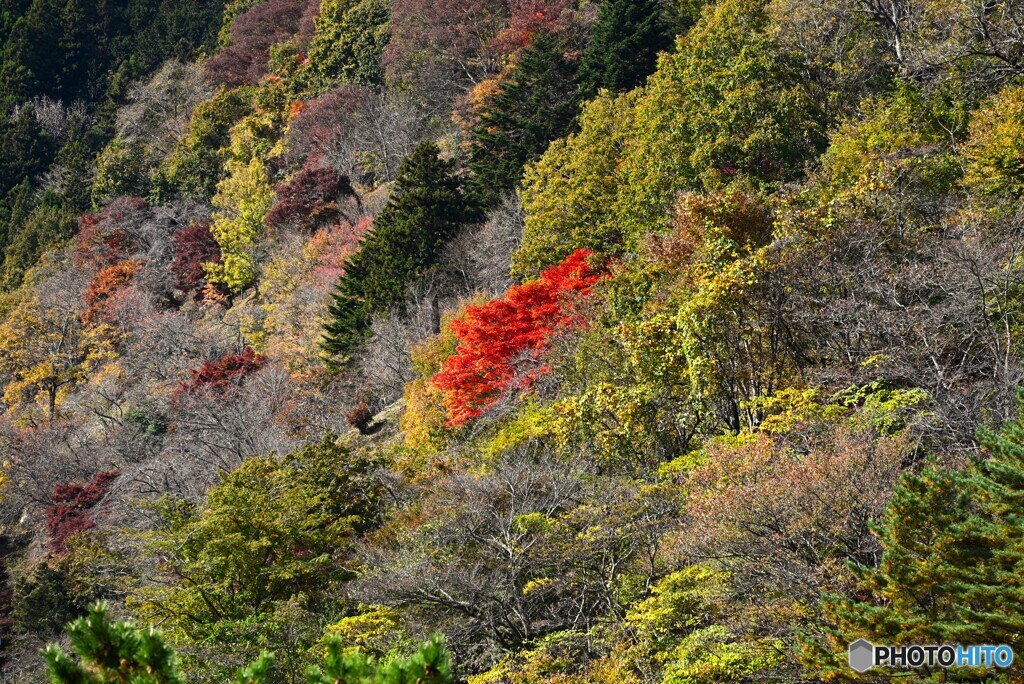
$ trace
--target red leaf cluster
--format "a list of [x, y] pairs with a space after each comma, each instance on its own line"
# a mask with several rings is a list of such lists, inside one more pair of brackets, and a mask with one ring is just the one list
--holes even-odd
[[231, 28], [231, 44], [207, 62], [206, 75], [211, 81], [233, 87], [248, 84], [256, 85], [267, 74], [271, 46], [289, 40], [299, 29], [305, 8], [303, 4], [294, 0], [269, 0], [255, 6], [235, 18]]
[[91, 513], [92, 509], [102, 500], [109, 490], [111, 482], [119, 475], [119, 471], [107, 471], [97, 474], [91, 483], [84, 485], [69, 484], [55, 486], [54, 491], [50, 498], [53, 504], [45, 511], [49, 540], [49, 548], [51, 552], [58, 555], [66, 552], [66, 542], [70, 536], [91, 529], [97, 523]]
[[245, 347], [241, 354], [228, 355], [222, 358], [205, 362], [200, 369], [192, 371], [193, 375], [191, 380], [181, 384], [178, 394], [189, 393], [194, 393], [202, 391], [218, 394], [224, 394], [229, 389], [239, 385], [245, 377], [260, 369], [265, 361], [265, 357], [255, 353], [251, 347]]
[[209, 219], [204, 219], [193, 223], [175, 233], [173, 239], [175, 257], [170, 269], [176, 278], [176, 287], [185, 292], [198, 291], [205, 278], [204, 263], [220, 263], [222, 258], [220, 247], [211, 233]]
[[129, 284], [141, 265], [139, 261], [122, 261], [99, 271], [92, 280], [86, 292], [84, 299], [86, 310], [82, 317], [83, 324], [89, 325], [100, 320], [106, 304]]
[[127, 259], [139, 248], [138, 242], [133, 233], [136, 227], [149, 217], [149, 208], [146, 200], [136, 197], [124, 197], [113, 201], [100, 212], [85, 214], [79, 217], [79, 232], [75, 238], [75, 262], [78, 267], [87, 267], [102, 268]]
[[449, 426], [458, 426], [481, 415], [510, 390], [526, 391], [548, 368], [539, 361], [557, 329], [580, 324], [579, 318], [573, 316], [568, 299], [570, 295], [585, 296], [602, 276], [588, 265], [589, 251], [580, 248], [560, 264], [544, 271], [538, 279], [510, 288], [504, 297], [480, 306], [468, 307], [463, 317], [450, 325], [459, 341], [456, 353], [444, 361], [442, 369], [433, 379], [434, 384], [446, 393], [445, 402], [449, 412]]
[[337, 201], [343, 197], [354, 197], [355, 193], [347, 176], [330, 167], [306, 168], [301, 169], [289, 182], [278, 185], [275, 190], [276, 202], [266, 217], [265, 222], [268, 227], [279, 229], [291, 228], [311, 233], [322, 226], [331, 224], [341, 216]]

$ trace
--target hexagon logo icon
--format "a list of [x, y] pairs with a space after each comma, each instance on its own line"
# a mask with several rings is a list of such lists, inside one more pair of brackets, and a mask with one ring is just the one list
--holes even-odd
[[863, 637], [849, 644], [848, 657], [849, 666], [858, 673], [862, 673], [872, 668], [874, 664], [873, 659], [874, 646]]

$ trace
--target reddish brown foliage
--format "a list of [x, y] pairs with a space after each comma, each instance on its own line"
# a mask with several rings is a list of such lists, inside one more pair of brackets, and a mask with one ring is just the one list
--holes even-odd
[[198, 291], [205, 278], [204, 263], [221, 263], [221, 249], [211, 233], [209, 220], [204, 219], [191, 224], [173, 235], [175, 257], [170, 269], [176, 277], [175, 287], [185, 292]]
[[573, 253], [562, 263], [543, 272], [538, 279], [510, 288], [504, 297], [480, 306], [468, 307], [463, 318], [452, 323], [452, 329], [459, 341], [456, 353], [445, 361], [441, 372], [434, 376], [434, 384], [445, 392], [450, 426], [457, 426], [481, 415], [510, 390], [522, 391], [530, 387], [537, 377], [549, 369], [539, 361], [557, 329], [583, 323], [579, 318], [573, 316], [568, 299], [571, 295], [586, 295], [602, 276], [591, 268], [587, 262], [590, 252], [582, 249]]
[[129, 284], [141, 265], [139, 261], [124, 261], [100, 270], [92, 280], [86, 292], [84, 300], [86, 310], [82, 317], [82, 321], [87, 325], [100, 321], [106, 304]]
[[568, 11], [572, 5], [568, 0], [395, 0], [392, 4], [392, 35], [383, 55], [382, 62], [390, 79], [404, 82], [422, 93], [461, 94], [485, 80], [527, 44], [532, 36], [540, 30], [556, 33], [575, 28], [583, 14]]
[[319, 17], [321, 6], [321, 0], [305, 0], [300, 18], [298, 22], [296, 40], [301, 49], [305, 51], [314, 38], [316, 28], [315, 23]]
[[772, 214], [754, 198], [742, 192], [732, 191], [702, 194], [684, 194], [676, 205], [672, 232], [667, 235], [655, 235], [650, 238], [649, 251], [657, 260], [682, 270], [692, 263], [694, 254], [704, 245], [710, 227], [714, 226], [725, 237], [735, 242], [739, 248], [746, 250], [766, 244], [771, 238], [774, 221]]
[[553, 34], [565, 29], [568, 22], [567, 10], [572, 4], [566, 0], [514, 0], [510, 4], [510, 18], [507, 25], [490, 44], [490, 50], [498, 54], [511, 55], [524, 48], [535, 33], [542, 30]]
[[294, 0], [268, 0], [239, 15], [234, 21], [231, 28], [232, 43], [207, 62], [206, 75], [211, 81], [233, 87], [248, 83], [255, 85], [267, 74], [271, 46], [288, 40], [299, 30], [305, 6]]
[[362, 434], [368, 434], [373, 419], [373, 415], [364, 402], [360, 404], [346, 415], [346, 419], [348, 423]]
[[395, 0], [392, 4], [392, 20], [391, 39], [384, 51], [383, 62], [391, 78], [404, 81], [437, 78], [443, 81], [467, 78], [467, 73], [472, 75], [471, 82], [485, 74], [487, 69], [481, 58], [485, 48], [507, 21], [508, 11], [507, 2], [500, 0]]
[[135, 228], [148, 217], [149, 206], [144, 199], [136, 197], [125, 197], [114, 201], [98, 213], [83, 214], [79, 219], [80, 230], [75, 239], [75, 260], [78, 267], [86, 267], [103, 268], [128, 259], [132, 253], [139, 248], [138, 242], [133, 234]]
[[311, 233], [320, 227], [335, 222], [340, 216], [338, 201], [343, 197], [354, 197], [355, 194], [348, 177], [331, 168], [322, 167], [314, 168], [307, 166], [301, 170], [289, 181], [278, 186], [275, 191], [276, 201], [265, 220], [268, 227], [280, 229], [295, 229]]
[[241, 354], [228, 355], [220, 359], [208, 361], [199, 369], [192, 371], [193, 375], [191, 380], [180, 385], [179, 395], [185, 393], [208, 392], [218, 394], [226, 393], [230, 388], [238, 386], [245, 377], [260, 369], [265, 361], [265, 357], [255, 353], [251, 347], [245, 347]]
[[48, 531], [50, 551], [55, 554], [62, 554], [66, 552], [66, 542], [70, 536], [86, 531], [95, 526], [96, 522], [91, 510], [102, 500], [109, 490], [112, 480], [118, 476], [118, 471], [107, 471], [97, 474], [91, 483], [84, 485], [69, 484], [55, 486], [54, 491], [50, 498], [52, 503], [45, 513]]
[[306, 244], [306, 256], [312, 268], [313, 281], [322, 289], [332, 289], [344, 271], [344, 265], [353, 253], [358, 250], [361, 238], [372, 228], [372, 218], [364, 215], [354, 225], [343, 220], [334, 226], [317, 231]]
[[706, 462], [689, 473], [685, 488], [691, 494], [686, 512], [692, 522], [675, 539], [680, 549], [695, 563], [709, 558], [728, 559], [740, 576], [756, 582], [797, 582], [818, 586], [844, 579], [839, 569], [844, 561], [874, 562], [878, 540], [870, 533], [869, 522], [881, 515], [914, 444], [905, 434], [883, 437], [867, 429], [857, 429], [849, 425], [831, 423], [807, 430], [804, 426], [801, 436], [808, 441], [797, 450], [789, 439], [762, 434], [740, 443], [713, 444], [708, 450]]
[[348, 145], [359, 114], [366, 108], [372, 97], [371, 91], [361, 86], [344, 84], [313, 100], [307, 102], [295, 116], [289, 127], [289, 156], [299, 163], [308, 159], [308, 163], [318, 163], [328, 161], [334, 149]]

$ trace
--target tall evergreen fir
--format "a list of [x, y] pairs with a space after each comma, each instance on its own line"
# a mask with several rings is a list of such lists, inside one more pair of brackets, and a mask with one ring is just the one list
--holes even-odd
[[519, 57], [508, 78], [486, 105], [471, 133], [471, 146], [469, 167], [473, 174], [473, 191], [483, 205], [492, 206], [517, 185], [523, 174], [524, 165], [539, 158], [553, 140], [566, 134], [575, 119], [578, 103], [575, 66], [565, 58], [563, 45], [549, 33], [539, 32]]
[[997, 433], [982, 432], [982, 444], [990, 458], [962, 472], [929, 466], [920, 474], [903, 477], [876, 532], [883, 550], [879, 567], [860, 569], [857, 597], [831, 597], [825, 600], [825, 613], [836, 625], [830, 632], [832, 651], [809, 645], [806, 653], [810, 662], [823, 672], [845, 667], [834, 654], [860, 636], [879, 643], [905, 644], [918, 643], [1007, 643], [1018, 649], [1024, 647], [1024, 496], [1024, 426], [1016, 421]]
[[656, 68], [658, 53], [671, 48], [672, 36], [657, 0], [606, 0], [602, 6], [595, 26], [592, 41], [584, 53], [580, 64], [580, 78], [581, 92], [589, 98], [603, 88], [615, 92], [631, 90], [642, 84]]
[[347, 262], [332, 299], [321, 345], [329, 365], [336, 369], [345, 363], [352, 349], [363, 340], [372, 314], [389, 310], [402, 302], [408, 286], [437, 261], [441, 249], [473, 215], [454, 170], [454, 162], [442, 159], [435, 143], [421, 143], [401, 165], [395, 187], [386, 205], [361, 243], [359, 251]]

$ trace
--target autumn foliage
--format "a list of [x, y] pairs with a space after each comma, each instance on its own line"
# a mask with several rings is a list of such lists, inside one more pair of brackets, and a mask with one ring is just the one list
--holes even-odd
[[591, 268], [587, 261], [591, 253], [582, 249], [576, 251], [560, 264], [542, 272], [539, 278], [511, 288], [504, 297], [480, 306], [467, 308], [464, 318], [452, 322], [451, 326], [459, 341], [456, 352], [444, 362], [441, 372], [434, 376], [435, 385], [446, 392], [445, 405], [449, 410], [449, 426], [459, 426], [481, 415], [510, 390], [524, 390], [549, 369], [539, 360], [557, 329], [581, 323], [571, 310], [569, 298], [573, 294], [586, 296], [602, 275]]
[[82, 485], [73, 484], [56, 485], [50, 498], [53, 503], [46, 511], [45, 515], [47, 524], [50, 551], [55, 554], [63, 554], [66, 550], [66, 544], [69, 537], [88, 530], [95, 526], [95, 520], [91, 512], [107, 493], [111, 483], [118, 475], [118, 471], [108, 471], [97, 474], [90, 484]]
[[267, 72], [271, 46], [287, 40], [299, 27], [303, 12], [303, 5], [293, 0], [269, 0], [253, 7], [237, 17], [231, 27], [231, 44], [206, 63], [206, 75], [211, 81], [233, 87], [247, 83], [257, 84]]
[[223, 394], [231, 387], [236, 386], [247, 376], [261, 368], [265, 361], [265, 357], [256, 353], [251, 347], [245, 347], [241, 354], [231, 354], [222, 358], [205, 362], [200, 369], [192, 371], [193, 375], [191, 380], [181, 384], [179, 394], [205, 391], [216, 394]]
[[85, 295], [85, 304], [87, 308], [82, 317], [83, 323], [88, 324], [95, 323], [100, 319], [106, 304], [127, 286], [141, 265], [138, 261], [122, 261], [99, 271], [93, 279]]
[[264, 220], [267, 225], [274, 228], [291, 228], [311, 233], [319, 227], [335, 222], [340, 216], [338, 201], [343, 197], [354, 197], [354, 191], [347, 176], [329, 167], [306, 168], [301, 170], [290, 180], [277, 186], [275, 190], [276, 202]]
[[368, 434], [373, 420], [373, 414], [366, 405], [365, 403], [361, 403], [345, 416], [348, 423], [362, 434]]
[[185, 292], [199, 290], [205, 278], [204, 263], [222, 263], [220, 247], [211, 233], [209, 220], [201, 220], [191, 224], [176, 233], [173, 238], [175, 254], [171, 269], [176, 278], [176, 287]]
[[112, 202], [100, 212], [83, 214], [79, 219], [79, 231], [75, 238], [75, 261], [78, 266], [90, 266], [101, 268], [125, 260], [139, 245], [129, 229], [143, 221], [149, 212], [148, 204], [144, 199], [136, 197], [125, 197]]

